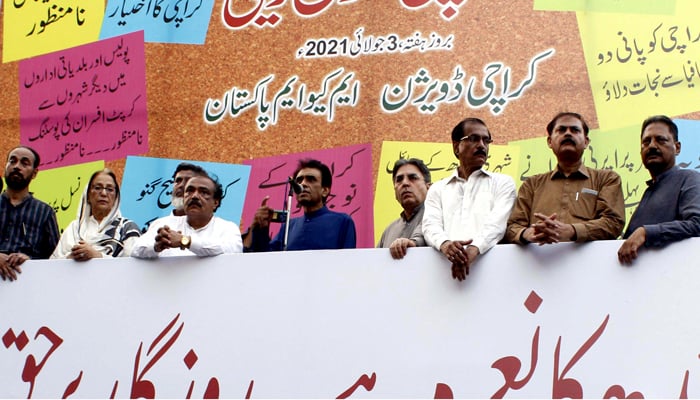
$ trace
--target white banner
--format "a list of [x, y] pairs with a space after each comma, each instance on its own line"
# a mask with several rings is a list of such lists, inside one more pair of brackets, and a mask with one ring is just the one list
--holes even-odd
[[17, 282], [0, 282], [0, 397], [159, 397], [308, 398], [353, 397], [357, 398], [502, 397], [635, 397], [700, 397], [700, 260], [696, 257], [700, 239], [690, 239], [660, 250], [644, 252], [632, 268], [617, 263], [618, 241], [526, 247], [499, 245], [480, 259], [464, 283], [452, 280], [448, 263], [431, 248], [410, 249], [406, 260], [393, 261], [385, 249], [246, 254], [201, 259], [188, 257], [158, 260], [30, 261]]

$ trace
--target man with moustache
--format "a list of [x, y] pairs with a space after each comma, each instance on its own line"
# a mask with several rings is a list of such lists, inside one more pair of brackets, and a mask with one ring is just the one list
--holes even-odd
[[458, 167], [451, 176], [434, 183], [428, 190], [422, 224], [423, 233], [427, 243], [442, 253], [452, 264], [452, 277], [460, 281], [464, 280], [474, 262], [502, 239], [515, 197], [515, 184], [509, 176], [484, 170], [492, 137], [485, 123], [477, 118], [466, 118], [458, 123], [454, 128], [451, 135], [454, 153], [459, 161]]
[[311, 159], [300, 160], [293, 177], [302, 190], [296, 196], [297, 201], [304, 211], [305, 215], [290, 219], [290, 223], [286, 250], [284, 246], [284, 234], [286, 227], [284, 223], [274, 239], [270, 241], [269, 226], [273, 211], [267, 204], [269, 197], [265, 197], [255, 215], [250, 230], [244, 240], [245, 251], [254, 252], [289, 250], [339, 249], [356, 247], [356, 232], [354, 223], [351, 217], [344, 213], [333, 212], [326, 207], [326, 200], [330, 194], [332, 182], [332, 175], [329, 167], [317, 160]]
[[431, 176], [429, 170], [422, 160], [415, 158], [400, 159], [395, 162], [392, 172], [392, 179], [394, 186], [396, 200], [401, 204], [403, 210], [400, 214], [400, 218], [394, 221], [386, 228], [381, 237], [377, 247], [390, 249], [390, 253], [394, 259], [402, 259], [406, 255], [408, 247], [427, 246], [422, 231], [421, 224], [424, 213], [424, 203], [426, 195], [431, 183]]
[[197, 165], [185, 162], [182, 162], [177, 166], [172, 178], [173, 180], [173, 189], [171, 197], [171, 203], [173, 207], [172, 214], [176, 216], [181, 216], [185, 215], [184, 192], [188, 180], [194, 176], [203, 176], [207, 175], [203, 168]]
[[681, 144], [678, 140], [678, 127], [668, 116], [659, 115], [650, 117], [643, 122], [641, 137], [641, 155], [644, 166], [648, 169], [651, 178], [639, 204], [632, 217], [624, 235], [625, 240], [618, 252], [619, 261], [623, 264], [632, 264], [638, 256], [638, 251], [643, 247], [662, 247], [672, 242], [700, 236], [700, 174], [692, 170], [679, 168], [676, 164], [676, 156], [681, 152]]
[[520, 188], [514, 209], [509, 219], [505, 241], [521, 244], [536, 243], [540, 245], [568, 241], [582, 242], [595, 240], [616, 239], [621, 233], [625, 222], [624, 215], [624, 204], [620, 177], [615, 171], [605, 169], [601, 170], [586, 167], [581, 158], [589, 143], [589, 129], [581, 115], [571, 112], [563, 112], [556, 115], [547, 126], [547, 143], [557, 158], [557, 166], [555, 170], [528, 178]]
[[58, 227], [54, 210], [47, 204], [34, 198], [29, 191], [29, 184], [37, 175], [40, 162], [39, 154], [32, 148], [25, 146], [20, 146], [11, 150], [8, 156], [4, 176], [7, 188], [0, 197], [0, 276], [4, 280], [17, 280], [17, 274], [21, 273], [20, 265], [29, 259], [48, 259], [57, 245], [59, 237]]
[[240, 231], [235, 223], [214, 216], [214, 212], [218, 209], [223, 195], [222, 185], [216, 180], [207, 175], [197, 175], [188, 180], [184, 190], [185, 216], [170, 215], [158, 219], [151, 224], [147, 232], [138, 239], [132, 251], [132, 256], [139, 258], [155, 258], [161, 256], [172, 256], [195, 255], [202, 257], [243, 252]]

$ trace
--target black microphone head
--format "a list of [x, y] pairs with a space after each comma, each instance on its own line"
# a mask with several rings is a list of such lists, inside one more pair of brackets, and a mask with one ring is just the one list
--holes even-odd
[[292, 189], [295, 194], [300, 194], [302, 191], [303, 190], [300, 184], [295, 181], [292, 177], [289, 177], [288, 180], [289, 184], [290, 184]]

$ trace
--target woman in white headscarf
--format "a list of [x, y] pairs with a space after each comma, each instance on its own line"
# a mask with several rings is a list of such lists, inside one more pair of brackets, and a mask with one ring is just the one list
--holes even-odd
[[77, 261], [86, 261], [93, 258], [112, 257], [128, 257], [136, 239], [141, 235], [138, 225], [122, 216], [119, 209], [120, 201], [119, 186], [115, 175], [109, 168], [93, 173], [81, 199], [81, 206], [78, 212], [78, 218], [70, 223], [63, 233], [59, 242], [51, 258], [71, 258]]

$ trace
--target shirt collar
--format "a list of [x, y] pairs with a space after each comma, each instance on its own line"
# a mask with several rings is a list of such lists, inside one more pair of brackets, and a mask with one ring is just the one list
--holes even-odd
[[[675, 165], [671, 168], [670, 168], [659, 175], [657, 176], [656, 181], [657, 184], [661, 181], [665, 179], [675, 171], [679, 169], [678, 165]], [[647, 186], [653, 186], [655, 183], [653, 179], [650, 179], [646, 181]]]
[[[467, 179], [460, 178], [458, 174], [458, 169], [455, 169], [451, 175], [449, 176], [448, 183], [455, 181], [467, 182]], [[492, 176], [493, 173], [482, 168], [481, 169], [474, 171], [471, 176], [477, 176], [483, 174], [488, 176]]]
[[214, 214], [207, 223], [207, 224], [200, 228], [195, 228], [189, 224], [188, 220], [187, 219], [187, 215], [182, 215], [184, 216], [175, 216], [175, 218], [184, 218], [185, 225], [190, 229], [195, 232], [199, 232], [207, 229], [213, 222], [216, 217]]
[[405, 211], [402, 211], [400, 214], [401, 219], [404, 221], [409, 222], [415, 218], [417, 214], [419, 214], [424, 205], [424, 203], [422, 203], [415, 208], [414, 207], [413, 213], [410, 219], [406, 219], [405, 214], [406, 216]]
[[550, 180], [559, 179], [589, 179], [589, 174], [588, 169], [583, 162], [579, 165], [579, 169], [571, 174], [567, 178], [564, 174], [559, 168], [558, 164], [556, 168], [550, 174]]
[[325, 204], [319, 209], [308, 213], [304, 213], [304, 216], [307, 218], [314, 218], [323, 214], [324, 214], [329, 211], [326, 206]]
[[[22, 200], [20, 203], [12, 207], [19, 207], [26, 203], [30, 198], [34, 198], [32, 192], [29, 192]], [[8, 195], [6, 190], [3, 190], [3, 191], [0, 196], [11, 205], [12, 205], [9, 195]]]

